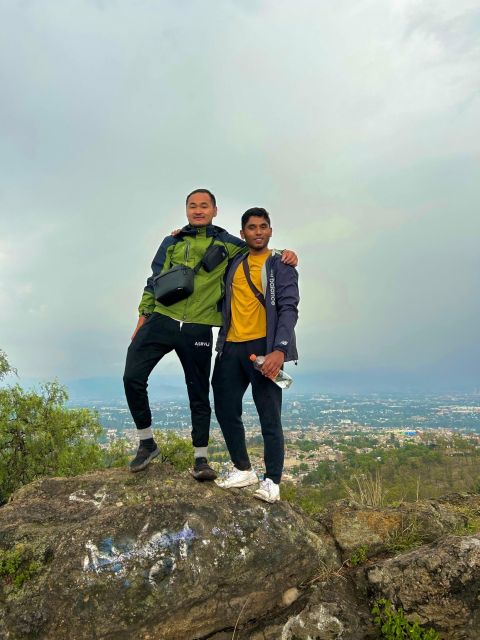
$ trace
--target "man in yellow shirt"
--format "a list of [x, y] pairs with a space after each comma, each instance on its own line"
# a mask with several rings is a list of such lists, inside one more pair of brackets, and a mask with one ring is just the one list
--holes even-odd
[[[274, 502], [280, 499], [279, 485], [283, 469], [284, 455], [284, 442], [281, 421], [282, 390], [273, 381], [285, 361], [298, 360], [294, 330], [298, 315], [298, 275], [295, 269], [282, 263], [279, 256], [267, 248], [272, 232], [269, 214], [264, 208], [255, 207], [243, 213], [241, 235], [250, 250], [247, 256], [239, 256], [233, 260], [226, 279], [226, 290], [223, 305], [223, 326], [219, 334], [216, 348], [218, 352], [212, 380], [216, 414], [234, 466], [232, 472], [217, 484], [224, 488], [244, 487], [258, 483], [258, 478], [251, 466], [246, 447], [244, 426], [242, 420], [242, 400], [248, 385], [252, 384], [252, 394], [259, 416], [264, 443], [265, 476], [254, 496], [268, 502]], [[255, 369], [250, 359], [251, 354], [266, 356], [261, 371]]]

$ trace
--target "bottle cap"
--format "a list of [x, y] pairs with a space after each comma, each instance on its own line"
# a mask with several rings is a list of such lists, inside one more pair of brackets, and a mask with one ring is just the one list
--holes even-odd
[[256, 360], [257, 356], [255, 354], [251, 354], [249, 357], [249, 358], [253, 363]]

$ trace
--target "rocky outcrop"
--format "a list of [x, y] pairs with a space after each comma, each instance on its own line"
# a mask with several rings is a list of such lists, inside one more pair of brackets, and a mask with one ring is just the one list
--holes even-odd
[[376, 564], [366, 570], [371, 595], [389, 599], [394, 603], [400, 604], [411, 619], [423, 624], [428, 624], [448, 633], [448, 638], [457, 640], [466, 639], [477, 640], [480, 636], [480, 535], [465, 537], [449, 536], [437, 544], [422, 548]]
[[[223, 491], [211, 483], [198, 484], [187, 474], [177, 474], [169, 466], [154, 463], [144, 472], [133, 475], [125, 470], [102, 471], [73, 478], [44, 479], [20, 489], [0, 511], [0, 638], [11, 640], [118, 640], [134, 638], [146, 640], [342, 640], [364, 640], [378, 638], [369, 613], [374, 600], [382, 597], [403, 608], [408, 618], [437, 629], [444, 640], [479, 639], [480, 536], [473, 532], [480, 523], [480, 496], [456, 496], [386, 509], [370, 508], [346, 502], [336, 503], [316, 521], [285, 502], [269, 505], [255, 500], [247, 490]], [[422, 546], [393, 555], [402, 544]]]
[[348, 560], [359, 548], [364, 547], [369, 558], [401, 549], [402, 539], [406, 544], [429, 543], [453, 532], [467, 532], [470, 520], [480, 515], [480, 497], [456, 494], [437, 500], [426, 500], [414, 503], [404, 503], [397, 507], [367, 507], [346, 501], [331, 504], [326, 513], [322, 515], [321, 521], [327, 528], [336, 541], [342, 554], [343, 560]]
[[0, 544], [2, 549], [27, 551], [34, 569], [21, 587], [5, 579], [0, 604], [0, 637], [60, 639], [125, 638], [183, 640], [207, 637], [223, 629], [233, 630], [236, 625], [282, 610], [298, 597], [300, 585], [311, 578], [322, 568], [334, 569], [339, 566], [335, 544], [322, 525], [311, 521], [286, 503], [267, 505], [240, 491], [226, 492], [210, 483], [199, 484], [187, 475], [177, 475], [167, 466], [154, 464], [144, 473], [134, 475], [122, 470], [95, 473], [75, 478], [47, 479], [25, 487], [14, 495], [12, 501], [0, 510]]

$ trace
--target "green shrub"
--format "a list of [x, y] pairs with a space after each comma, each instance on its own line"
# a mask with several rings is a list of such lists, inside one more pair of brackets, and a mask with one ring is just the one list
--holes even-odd
[[350, 566], [357, 566], [362, 564], [366, 562], [368, 558], [368, 545], [362, 545], [355, 550], [352, 554], [348, 561]]
[[[39, 477], [46, 476], [76, 475], [103, 466], [103, 453], [99, 443], [99, 439], [103, 431], [96, 414], [88, 409], [71, 409], [66, 406], [68, 398], [66, 390], [57, 382], [50, 382], [41, 386], [39, 391], [25, 390], [17, 384], [10, 387], [0, 388], [0, 504], [4, 503], [13, 491]], [[16, 372], [10, 365], [4, 352], [0, 350], [0, 380], [8, 374]]]
[[126, 466], [130, 461], [132, 453], [132, 446], [125, 438], [118, 438], [109, 443], [108, 447], [103, 452], [103, 463], [106, 468], [114, 468]]
[[57, 382], [43, 384], [39, 392], [22, 389], [18, 384], [8, 388], [0, 388], [0, 503], [5, 502], [10, 494], [21, 486], [41, 476], [74, 475], [103, 466], [103, 455], [99, 442], [99, 438], [103, 431], [96, 414], [87, 409], [70, 409], [66, 407], [68, 397], [65, 389]]
[[16, 370], [9, 364], [7, 357], [4, 351], [0, 349], [0, 381], [5, 377], [10, 374], [16, 374]]
[[323, 509], [323, 507], [320, 499], [321, 495], [321, 491], [313, 488], [306, 488], [287, 482], [282, 482], [280, 486], [281, 499], [293, 504], [300, 506], [307, 514], [312, 516], [320, 513]]
[[158, 460], [163, 463], [167, 462], [173, 466], [178, 471], [184, 471], [190, 469], [193, 464], [193, 451], [191, 442], [182, 438], [170, 431], [161, 432], [155, 431], [155, 439], [161, 452]]
[[410, 623], [405, 616], [402, 608], [395, 610], [390, 601], [385, 599], [379, 599], [374, 604], [372, 611], [373, 619], [375, 624], [380, 630], [382, 634], [381, 637], [386, 640], [441, 640], [439, 635], [435, 630], [422, 628], [417, 622]]

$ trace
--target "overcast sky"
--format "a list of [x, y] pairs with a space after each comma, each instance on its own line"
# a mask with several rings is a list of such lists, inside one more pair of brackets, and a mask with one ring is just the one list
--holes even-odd
[[[138, 0], [0, 0], [0, 344], [23, 377], [62, 379], [121, 375], [129, 339], [137, 318], [137, 307], [153, 255], [165, 234], [185, 223], [184, 197], [193, 188], [205, 186], [217, 195], [219, 210], [216, 223], [236, 234], [241, 213], [250, 206], [265, 206], [272, 214], [274, 246], [293, 248], [300, 257], [301, 306], [298, 333], [301, 372], [387, 370], [439, 375], [480, 385], [479, 311], [480, 117], [480, 1], [476, 0]], [[172, 356], [162, 366], [165, 373], [181, 370]]]

